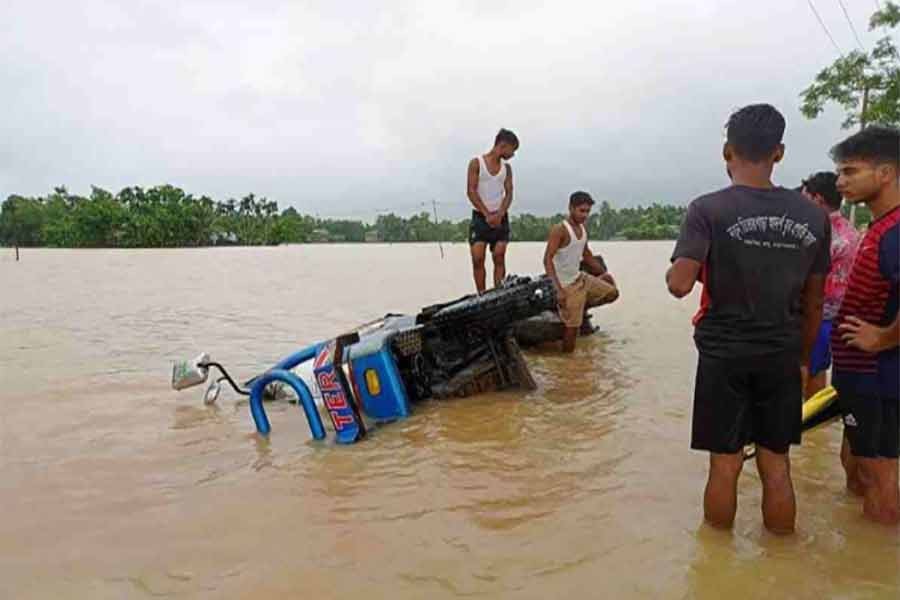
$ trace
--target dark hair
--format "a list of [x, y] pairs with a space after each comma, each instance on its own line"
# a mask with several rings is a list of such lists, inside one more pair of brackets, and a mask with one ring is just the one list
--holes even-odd
[[582, 191], [577, 191], [572, 193], [570, 197], [569, 202], [570, 207], [575, 207], [580, 206], [586, 204], [590, 206], [594, 206], [594, 201], [590, 195], [586, 192]]
[[740, 109], [731, 115], [726, 125], [727, 131], [727, 140], [738, 156], [746, 160], [757, 163], [768, 159], [782, 141], [786, 125], [783, 115], [775, 108], [768, 104], [753, 104]]
[[836, 185], [838, 177], [834, 172], [817, 172], [806, 179], [802, 181], [803, 187], [811, 194], [817, 194], [823, 197], [827, 206], [833, 210], [837, 210], [841, 208], [842, 199], [841, 195], [838, 191]]
[[889, 164], [900, 170], [900, 130], [887, 126], [873, 125], [849, 137], [832, 148], [830, 153], [833, 160], [839, 162], [855, 159], [867, 161], [879, 164]]
[[510, 130], [501, 127], [495, 138], [495, 146], [501, 143], [507, 143], [511, 145], [517, 150], [519, 146], [519, 141], [516, 135]]

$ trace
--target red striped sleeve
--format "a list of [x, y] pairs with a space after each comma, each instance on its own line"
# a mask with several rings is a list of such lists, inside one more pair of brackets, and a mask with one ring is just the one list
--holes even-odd
[[842, 370], [863, 373], [877, 373], [877, 356], [846, 345], [840, 337], [839, 324], [850, 315], [871, 322], [879, 322], [883, 317], [890, 291], [890, 282], [884, 278], [879, 267], [879, 249], [882, 236], [892, 227], [900, 223], [900, 208], [894, 210], [871, 224], [859, 247], [848, 281], [848, 286], [838, 313], [834, 320], [831, 338], [834, 368]]

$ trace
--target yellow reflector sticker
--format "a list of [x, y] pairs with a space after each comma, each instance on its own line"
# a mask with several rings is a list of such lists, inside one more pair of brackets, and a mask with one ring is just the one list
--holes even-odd
[[372, 369], [368, 369], [365, 373], [365, 377], [367, 389], [370, 395], [375, 396], [379, 395], [381, 390], [380, 385], [380, 381], [378, 375], [376, 371]]

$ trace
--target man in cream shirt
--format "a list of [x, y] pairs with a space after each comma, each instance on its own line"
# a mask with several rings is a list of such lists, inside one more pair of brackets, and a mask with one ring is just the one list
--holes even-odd
[[[582, 323], [586, 303], [594, 306], [614, 302], [620, 296], [615, 282], [603, 263], [594, 256], [588, 246], [586, 223], [594, 202], [589, 193], [578, 191], [571, 195], [569, 203], [569, 216], [551, 229], [544, 257], [545, 271], [554, 283], [557, 293], [560, 317], [565, 326], [563, 342], [563, 352], [574, 351], [577, 334]], [[580, 271], [583, 261], [593, 274]]]

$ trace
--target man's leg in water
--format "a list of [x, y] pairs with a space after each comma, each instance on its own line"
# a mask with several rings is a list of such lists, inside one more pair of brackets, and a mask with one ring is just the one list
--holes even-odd
[[762, 500], [762, 510], [765, 527], [773, 533], [782, 535], [793, 533], [795, 528], [796, 512], [796, 501], [790, 471], [789, 450], [784, 453], [777, 453], [758, 445], [756, 458], [763, 489]]
[[843, 436], [840, 458], [841, 462], [846, 474], [846, 484], [848, 491], [857, 496], [862, 497], [865, 495], [865, 491], [866, 485], [856, 457], [854, 457], [851, 451], [849, 441], [845, 432]]
[[729, 529], [733, 526], [737, 505], [737, 483], [743, 464], [743, 451], [733, 454], [726, 454], [710, 453], [710, 464], [707, 484], [704, 495], [704, 517], [707, 522], [714, 527], [722, 529]]
[[591, 334], [594, 330], [587, 313], [588, 308], [599, 307], [616, 301], [619, 297], [619, 292], [615, 285], [609, 279], [592, 275], [584, 272], [581, 276], [585, 284], [585, 301], [582, 318], [582, 324], [573, 332], [564, 332], [564, 342], [563, 347], [564, 351], [574, 350], [575, 340], [578, 334], [585, 335]]
[[559, 307], [559, 316], [564, 326], [562, 352], [570, 353], [574, 351], [578, 332], [582, 324], [587, 296], [584, 279], [584, 274], [573, 283], [564, 288], [565, 300]]
[[[897, 487], [896, 460], [898, 453], [898, 440], [899, 430], [897, 401], [883, 398], [876, 394], [862, 393], [845, 378], [843, 373], [834, 374], [844, 425], [844, 433], [841, 451], [841, 462], [847, 475], [847, 487], [850, 492], [864, 498], [864, 512], [868, 518], [879, 521], [889, 521], [896, 508], [891, 501], [895, 491], [891, 486]], [[893, 473], [889, 473], [879, 459], [895, 460]], [[882, 518], [883, 506], [888, 503], [888, 519]]]
[[497, 242], [492, 250], [492, 256], [494, 269], [493, 273], [494, 285], [497, 288], [506, 276], [505, 258], [508, 242], [502, 241], [504, 242]]
[[563, 340], [562, 349], [564, 353], [570, 353], [574, 352], [578, 331], [579, 328], [569, 327], [565, 327], [563, 335]]
[[753, 365], [748, 365], [748, 361], [735, 358], [718, 358], [701, 352], [698, 359], [692, 416], [691, 449], [710, 452], [709, 473], [703, 500], [705, 520], [713, 527], [727, 529], [732, 527], [737, 506], [737, 485], [744, 461], [743, 449], [751, 439], [751, 424], [753, 392], [752, 384]]
[[482, 242], [471, 243], [470, 249], [472, 261], [473, 275], [477, 292], [480, 294], [485, 291], [485, 281], [486, 277], [485, 266], [485, 257], [487, 244]]
[[863, 511], [865, 516], [872, 521], [886, 525], [900, 525], [900, 485], [898, 485], [898, 460], [890, 458], [872, 458], [856, 457], [860, 470], [866, 483], [865, 489]]
[[792, 353], [761, 359], [754, 368], [750, 387], [753, 398], [752, 409], [752, 439], [757, 445], [757, 466], [762, 486], [762, 512], [765, 527], [773, 533], [781, 535], [791, 534], [795, 531], [796, 513], [796, 503], [790, 468], [790, 445], [801, 443], [803, 384], [799, 357]]
[[900, 450], [900, 419], [897, 400], [876, 395], [854, 394], [852, 390], [841, 389], [841, 401], [844, 414], [845, 431], [852, 461], [856, 465], [858, 477], [863, 489], [863, 513], [869, 520], [888, 525], [900, 525], [900, 488], [898, 484], [898, 456]]
[[892, 525], [896, 525], [900, 524], [900, 462], [896, 459], [881, 459], [883, 476], [882, 481], [884, 485], [882, 489], [882, 499], [886, 510], [887, 518], [886, 522]]

